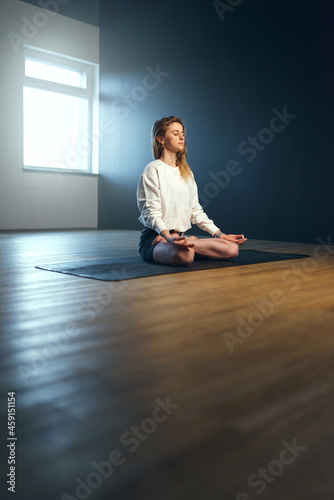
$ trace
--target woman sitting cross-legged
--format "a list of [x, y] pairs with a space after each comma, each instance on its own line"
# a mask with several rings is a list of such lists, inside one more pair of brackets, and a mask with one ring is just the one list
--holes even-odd
[[[190, 265], [196, 259], [230, 259], [238, 255], [240, 246], [247, 240], [243, 235], [225, 234], [209, 219], [199, 202], [197, 186], [192, 172], [186, 160], [187, 152], [185, 137], [185, 128], [182, 120], [176, 116], [172, 116], [156, 121], [152, 129], [152, 143], [154, 160], [146, 166], [139, 180], [137, 191], [137, 204], [141, 214], [139, 220], [144, 226], [140, 236], [139, 252], [143, 260], [170, 265], [178, 265], [185, 266]], [[187, 238], [184, 233], [191, 228], [191, 224], [196, 224], [203, 230], [215, 237], [197, 239], [194, 235]]]

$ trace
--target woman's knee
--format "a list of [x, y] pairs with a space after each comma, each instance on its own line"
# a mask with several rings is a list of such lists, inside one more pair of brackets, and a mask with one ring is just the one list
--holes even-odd
[[229, 254], [230, 254], [229, 258], [234, 258], [238, 256], [239, 254], [239, 245], [235, 243], [231, 242], [230, 241], [229, 250]]

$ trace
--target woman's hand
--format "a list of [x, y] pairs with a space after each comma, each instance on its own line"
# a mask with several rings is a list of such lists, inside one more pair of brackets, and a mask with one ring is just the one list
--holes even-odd
[[168, 243], [177, 248], [189, 248], [194, 247], [194, 243], [192, 243], [188, 241], [187, 237], [183, 236], [170, 236], [172, 237], [168, 238]]
[[179, 234], [175, 232], [170, 233], [168, 230], [163, 230], [160, 234], [165, 240], [168, 243], [173, 246], [177, 248], [189, 248], [194, 247], [194, 243], [190, 243], [189, 239], [195, 239], [192, 237], [188, 238], [184, 236], [179, 236]]
[[224, 239], [240, 245], [244, 244], [247, 240], [248, 239], [243, 236], [245, 235], [236, 235], [232, 234], [226, 235], [228, 234], [223, 234], [221, 237], [220, 235], [220, 239]]

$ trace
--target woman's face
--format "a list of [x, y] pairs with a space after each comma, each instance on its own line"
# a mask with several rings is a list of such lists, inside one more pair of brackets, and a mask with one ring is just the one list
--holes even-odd
[[183, 128], [181, 124], [177, 122], [174, 122], [168, 127], [164, 137], [161, 138], [161, 141], [165, 148], [165, 150], [175, 153], [182, 151], [184, 149], [185, 141], [185, 136]]

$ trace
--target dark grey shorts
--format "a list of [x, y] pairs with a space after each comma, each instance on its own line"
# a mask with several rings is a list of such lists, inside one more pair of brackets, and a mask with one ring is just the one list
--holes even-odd
[[145, 227], [144, 228], [141, 233], [140, 237], [139, 246], [139, 252], [143, 260], [147, 261], [148, 262], [155, 262], [153, 257], [153, 253], [155, 246], [152, 246], [152, 243], [159, 233], [158, 233], [152, 229]]
[[[153, 257], [153, 253], [155, 246], [154, 244], [152, 247], [152, 243], [159, 233], [149, 228], [145, 227], [142, 231], [140, 236], [139, 247], [139, 252], [143, 260], [150, 262], [155, 262]], [[179, 235], [179, 236], [183, 236], [184, 234], [183, 232], [175, 231], [174, 229], [170, 229], [170, 234], [175, 233]]]

